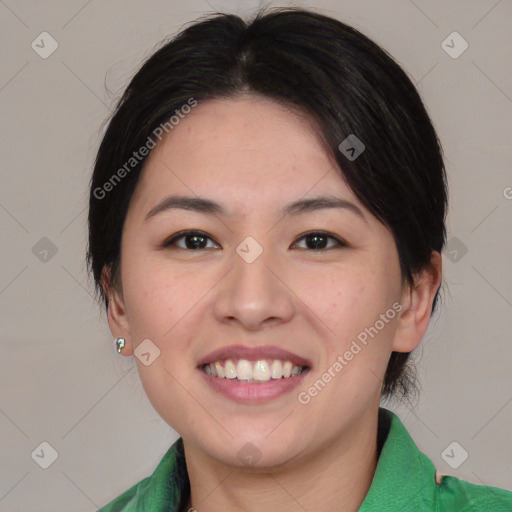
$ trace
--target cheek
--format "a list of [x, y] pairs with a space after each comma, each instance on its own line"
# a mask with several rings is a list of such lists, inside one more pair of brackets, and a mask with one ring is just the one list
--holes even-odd
[[327, 327], [329, 333], [326, 347], [329, 360], [333, 361], [351, 347], [352, 342], [359, 339], [362, 350], [357, 359], [362, 360], [367, 359], [376, 361], [387, 357], [388, 345], [392, 336], [394, 321], [387, 316], [384, 323], [380, 319], [392, 306], [396, 300], [399, 280], [398, 275], [385, 269], [382, 264], [374, 261], [372, 265], [351, 266], [351, 268], [331, 269], [324, 279], [318, 275], [306, 282], [304, 288], [308, 290], [308, 298], [306, 302]]
[[[190, 407], [186, 405], [190, 399], [190, 395], [186, 392], [180, 382], [187, 382], [193, 369], [189, 364], [189, 344], [198, 320], [196, 314], [198, 309], [193, 307], [204, 294], [205, 281], [200, 273], [189, 274], [173, 272], [168, 266], [156, 263], [148, 258], [143, 258], [138, 261], [134, 257], [126, 261], [123, 287], [131, 332], [135, 346], [148, 338], [160, 349], [160, 355], [148, 367], [136, 358], [136, 362], [140, 379], [149, 400], [169, 425], [176, 429], [183, 424], [188, 425], [194, 422]], [[170, 409], [169, 402], [173, 405]]]
[[199, 301], [204, 293], [205, 284], [200, 273], [188, 273], [184, 271], [175, 271], [167, 265], [153, 261], [149, 258], [141, 259], [132, 258], [126, 261], [123, 289], [125, 293], [127, 312], [132, 332], [136, 337], [155, 339], [162, 343], [171, 336], [175, 327]]

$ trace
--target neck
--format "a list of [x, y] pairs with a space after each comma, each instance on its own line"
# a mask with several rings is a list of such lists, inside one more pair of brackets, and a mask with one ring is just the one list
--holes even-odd
[[192, 508], [200, 512], [212, 512], [220, 510], [237, 510], [245, 512], [254, 512], [264, 510], [279, 510], [283, 512], [294, 512], [302, 510], [336, 510], [342, 512], [357, 512], [370, 487], [378, 461], [377, 442], [378, 411], [372, 411], [336, 438], [327, 439], [313, 454], [290, 467], [286, 463], [278, 468], [271, 467], [249, 471], [224, 464], [212, 458], [197, 446], [183, 440], [190, 483], [191, 495], [186, 510]]

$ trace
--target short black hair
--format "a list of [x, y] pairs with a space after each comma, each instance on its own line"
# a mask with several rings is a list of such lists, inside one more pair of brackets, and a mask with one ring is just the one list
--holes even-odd
[[[338, 164], [350, 188], [371, 213], [392, 231], [397, 248], [403, 281], [413, 284], [413, 275], [430, 265], [432, 251], [441, 252], [446, 240], [447, 183], [441, 145], [419, 93], [400, 65], [383, 49], [356, 29], [328, 16], [300, 8], [260, 9], [249, 22], [234, 14], [216, 13], [197, 20], [159, 48], [146, 60], [131, 81], [117, 104], [98, 151], [90, 184], [88, 266], [93, 275], [97, 292], [108, 310], [108, 299], [102, 284], [102, 270], [108, 269], [112, 287], [120, 284], [120, 251], [122, 230], [129, 204], [147, 156], [127, 168], [126, 164], [136, 150], [146, 145], [152, 133], [192, 99], [199, 102], [217, 98], [231, 98], [248, 93], [264, 96], [307, 115], [317, 129], [325, 148]], [[382, 396], [407, 397], [415, 384], [415, 376], [408, 363], [409, 353], [392, 352], [382, 388]], [[364, 151], [354, 160], [338, 148], [349, 135], [355, 135], [365, 146]], [[439, 288], [433, 302], [433, 314], [438, 298]]]

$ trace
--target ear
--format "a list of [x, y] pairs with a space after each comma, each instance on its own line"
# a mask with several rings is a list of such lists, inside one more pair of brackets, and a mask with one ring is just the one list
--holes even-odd
[[114, 338], [125, 338], [125, 345], [121, 352], [122, 355], [129, 356], [133, 354], [133, 345], [130, 333], [130, 327], [126, 312], [122, 290], [117, 290], [111, 281], [111, 267], [105, 266], [102, 271], [101, 282], [106, 295], [108, 299], [107, 315], [109, 327]]
[[431, 263], [418, 274], [414, 276], [414, 282], [413, 286], [407, 285], [403, 291], [401, 303], [403, 307], [403, 311], [399, 319], [392, 346], [392, 350], [398, 352], [410, 352], [416, 348], [420, 343], [429, 325], [433, 302], [436, 293], [440, 285], [442, 277], [442, 259], [440, 253], [432, 250]]

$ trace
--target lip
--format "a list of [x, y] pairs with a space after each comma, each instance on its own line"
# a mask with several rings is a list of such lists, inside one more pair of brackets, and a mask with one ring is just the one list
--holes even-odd
[[[306, 366], [310, 369], [313, 367], [311, 361], [291, 352], [276, 346], [267, 345], [256, 347], [251, 347], [243, 345], [231, 345], [215, 350], [199, 359], [198, 364], [198, 369], [206, 364], [210, 364], [227, 359], [245, 359], [251, 361], [255, 361], [265, 359], [273, 359], [289, 361], [293, 364], [299, 366]], [[256, 384], [260, 387], [265, 384]]]
[[239, 382], [224, 378], [220, 378], [207, 374], [199, 368], [198, 370], [209, 386], [216, 392], [231, 400], [244, 404], [253, 405], [261, 404], [278, 398], [290, 392], [301, 384], [303, 380], [310, 370], [307, 370], [298, 375], [287, 378], [276, 379], [263, 383], [255, 383]]

